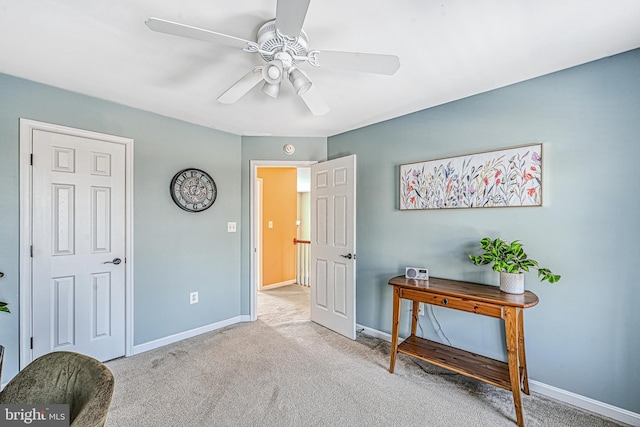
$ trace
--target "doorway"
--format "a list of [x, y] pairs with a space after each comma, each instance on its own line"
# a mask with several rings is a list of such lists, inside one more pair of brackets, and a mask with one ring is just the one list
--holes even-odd
[[308, 255], [310, 243], [310, 168], [294, 167], [259, 167], [256, 185], [256, 220], [254, 225], [256, 230], [256, 249], [259, 253], [256, 257], [258, 261], [256, 271], [256, 279], [260, 292], [294, 284], [308, 285]]
[[[250, 161], [250, 168], [251, 175], [250, 184], [250, 198], [251, 202], [250, 213], [250, 217], [251, 229], [250, 233], [251, 251], [251, 286], [250, 319], [253, 321], [257, 319], [258, 310], [257, 303], [258, 293], [262, 286], [259, 279], [262, 275], [262, 251], [261, 253], [263, 229], [259, 224], [263, 223], [260, 208], [260, 198], [263, 191], [264, 191], [262, 182], [258, 176], [258, 168], [307, 168], [318, 162], [312, 161]], [[293, 240], [291, 244], [293, 248]]]
[[[251, 223], [250, 242], [253, 248], [252, 253], [250, 274], [251, 284], [250, 320], [257, 320], [257, 283], [255, 271], [261, 259], [261, 252], [257, 242], [259, 242], [255, 220], [260, 203], [255, 200], [256, 188], [260, 188], [257, 178], [258, 167], [273, 167], [310, 166], [310, 203], [311, 207], [310, 226], [310, 267], [311, 303], [310, 320], [352, 339], [356, 339], [355, 328], [356, 243], [355, 239], [356, 221], [356, 155], [350, 155], [331, 160], [302, 164], [294, 162], [269, 162], [251, 161], [250, 199], [251, 205]], [[265, 224], [263, 217], [261, 224]]]

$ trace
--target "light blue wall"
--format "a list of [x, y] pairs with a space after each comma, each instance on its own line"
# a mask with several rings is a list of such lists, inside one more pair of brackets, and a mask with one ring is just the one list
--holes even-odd
[[[243, 226], [241, 231], [242, 261], [241, 277], [242, 281], [242, 314], [249, 315], [251, 301], [249, 272], [251, 260], [250, 227], [250, 211], [251, 207], [250, 200], [250, 161], [255, 160], [283, 161], [321, 161], [326, 160], [327, 146], [327, 138], [321, 137], [255, 137], [243, 136], [242, 141], [242, 222]], [[287, 144], [293, 144], [296, 150], [293, 155], [284, 154], [283, 147]]]
[[[540, 305], [526, 311], [527, 354], [532, 379], [640, 413], [640, 367], [635, 363], [640, 350], [638, 286], [633, 283], [632, 269], [639, 254], [637, 218], [639, 169], [634, 165], [640, 150], [640, 50], [631, 52], [337, 136], [327, 138], [240, 137], [0, 74], [0, 267], [6, 275], [0, 282], [0, 299], [10, 302], [13, 314], [0, 313], [0, 342], [8, 348], [3, 373], [4, 382], [17, 372], [18, 322], [18, 117], [135, 138], [135, 345], [249, 312], [249, 160], [322, 160], [352, 153], [358, 154], [358, 250], [357, 323], [389, 332], [391, 319], [391, 295], [387, 280], [408, 265], [429, 266], [432, 275], [491, 283], [498, 280], [490, 270], [471, 266], [465, 255], [478, 249], [477, 240], [487, 234], [523, 240], [533, 257], [564, 276], [558, 285], [539, 284], [531, 274], [526, 287], [540, 295]], [[398, 212], [398, 168], [399, 164], [532, 143], [545, 143], [545, 206], [541, 208], [488, 209]], [[436, 308], [442, 328], [454, 345], [496, 357], [502, 357], [502, 324], [491, 319]], [[188, 166], [209, 170], [218, 185], [219, 196], [213, 208], [199, 215], [187, 214], [171, 204], [167, 186], [174, 172]], [[421, 325], [426, 337], [436, 338], [431, 323], [424, 318]], [[200, 291], [200, 304], [188, 305], [188, 292]], [[295, 156], [285, 156], [281, 147], [292, 142], [297, 148]], [[239, 233], [226, 233], [227, 221], [238, 221]], [[199, 269], [185, 268], [196, 260]]]
[[[0, 343], [7, 348], [2, 380], [7, 381], [18, 371], [18, 274], [19, 218], [18, 123], [20, 117], [127, 137], [134, 139], [134, 344], [140, 344], [240, 315], [240, 233], [227, 233], [227, 221], [241, 222], [241, 137], [233, 135], [5, 75], [0, 74], [0, 183], [0, 268], [6, 275], [0, 282], [0, 299], [10, 302], [11, 314], [0, 313]], [[212, 208], [198, 214], [189, 214], [174, 205], [169, 194], [169, 183], [175, 173], [186, 167], [196, 167], [209, 172], [217, 183], [218, 197]], [[199, 304], [189, 305], [189, 292], [199, 290]]]
[[[521, 239], [532, 257], [563, 276], [558, 284], [539, 283], [533, 273], [526, 276], [526, 287], [538, 295], [541, 303], [525, 312], [527, 359], [531, 379], [632, 411], [640, 413], [640, 288], [635, 267], [640, 256], [640, 229], [637, 221], [640, 209], [640, 49], [329, 138], [329, 158], [351, 153], [358, 155], [357, 222], [357, 323], [389, 333], [391, 326], [391, 289], [386, 280], [404, 272], [404, 266], [427, 266], [432, 276], [497, 284], [497, 272], [471, 265], [466, 254], [479, 251], [478, 240], [485, 236], [498, 236], [508, 240]], [[512, 208], [412, 211], [398, 211], [399, 164], [517, 146], [537, 142], [544, 143], [544, 206], [540, 208]], [[495, 357], [505, 357], [500, 349], [505, 335], [500, 321], [445, 309], [434, 309], [446, 336], [457, 346]], [[423, 318], [420, 325], [426, 337], [439, 340], [429, 319]], [[408, 304], [401, 314], [408, 320]]]

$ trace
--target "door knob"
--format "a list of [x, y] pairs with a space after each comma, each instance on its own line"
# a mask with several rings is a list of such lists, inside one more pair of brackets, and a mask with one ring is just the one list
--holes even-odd
[[340, 256], [348, 259], [352, 259], [353, 257], [354, 256], [350, 253], [346, 255], [340, 255]]
[[103, 263], [103, 264], [107, 264], [111, 263], [117, 265], [121, 263], [123, 261], [119, 258], [115, 258], [111, 261], [108, 261]]

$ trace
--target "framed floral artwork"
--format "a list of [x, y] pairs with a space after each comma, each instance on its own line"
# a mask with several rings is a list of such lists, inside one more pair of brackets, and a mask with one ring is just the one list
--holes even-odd
[[400, 165], [400, 210], [460, 208], [542, 206], [542, 144], [533, 145], [428, 161]]

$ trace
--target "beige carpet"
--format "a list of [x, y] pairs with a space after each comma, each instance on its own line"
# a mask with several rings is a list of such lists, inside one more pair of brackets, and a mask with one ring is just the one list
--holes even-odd
[[[259, 321], [239, 324], [128, 358], [107, 362], [116, 379], [116, 387], [107, 423], [108, 427], [145, 426], [473, 426], [515, 426], [515, 413], [510, 392], [454, 374], [400, 354], [394, 375], [388, 372], [390, 344], [362, 334], [352, 341], [309, 321], [309, 290], [296, 284], [260, 293], [258, 304]], [[616, 426], [616, 422], [536, 394], [524, 396], [525, 422], [527, 426]]]

